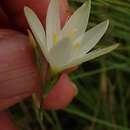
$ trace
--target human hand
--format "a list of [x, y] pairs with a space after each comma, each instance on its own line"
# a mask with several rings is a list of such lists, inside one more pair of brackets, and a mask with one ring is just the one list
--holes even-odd
[[[29, 42], [26, 36], [18, 32], [7, 29], [0, 29], [0, 74], [1, 72], [0, 79], [0, 112], [0, 127], [4, 130], [17, 130], [16, 126], [13, 123], [7, 112], [3, 111], [4, 110], [30, 96], [35, 92], [37, 93], [39, 90], [40, 85], [39, 84], [39, 78], [33, 56], [32, 51], [29, 45]], [[62, 109], [68, 105], [72, 100], [76, 94], [77, 93], [77, 89], [75, 87], [74, 83], [69, 79], [68, 75], [64, 72], [59, 79], [59, 80], [50, 92], [46, 98], [43, 103], [43, 107], [47, 109]], [[10, 21], [11, 21], [18, 23], [17, 26], [26, 28], [26, 22], [22, 23], [23, 16], [19, 16], [19, 13], [16, 18], [11, 18], [9, 22], [7, 17], [4, 13], [0, 7], [0, 28], [10, 28]], [[68, 10], [67, 3], [65, 3], [65, 7], [63, 3], [61, 8], [63, 15], [61, 15], [62, 20], [62, 24], [63, 24], [70, 13], [71, 12], [65, 10]], [[10, 4], [7, 0], [7, 4], [6, 2], [4, 2], [5, 6], [9, 4], [11, 8], [4, 8], [6, 9], [13, 12], [13, 9], [18, 6], [14, 4], [12, 8]], [[47, 8], [45, 7], [40, 13], [38, 10], [39, 16], [40, 18], [44, 17]], [[44, 6], [48, 5], [48, 1], [44, 2]], [[20, 6], [20, 4], [16, 2], [19, 6]], [[66, 1], [67, 0], [63, 0], [63, 2]], [[44, 21], [43, 19], [43, 23], [44, 25]], [[17, 8], [16, 11], [17, 13]]]
[[[28, 40], [26, 36], [18, 32], [10, 30], [5, 29], [1, 29], [0, 32], [0, 84], [0, 111], [1, 109], [0, 116], [0, 128], [2, 128], [2, 130], [18, 130], [14, 123], [12, 121], [8, 113], [4, 111], [3, 113], [3, 110], [17, 103], [30, 96], [31, 96], [32, 93], [37, 92], [38, 92], [40, 86], [39, 85], [39, 80], [37, 71], [35, 63], [33, 57], [32, 51], [29, 45]], [[45, 99], [43, 103], [43, 107], [47, 109], [62, 109], [68, 105], [76, 94], [78, 92], [77, 91], [73, 82], [68, 78], [67, 74], [63, 73], [65, 74], [62, 74], [59, 80], [53, 88]]]
[[[27, 37], [24, 35], [18, 32], [10, 30], [1, 29], [0, 32], [0, 83], [0, 110], [7, 108], [29, 96], [34, 92], [38, 92], [40, 87], [38, 74], [34, 60], [32, 51], [29, 45], [29, 41]], [[68, 78], [67, 74], [63, 73], [56, 84], [45, 99], [44, 103], [43, 103], [45, 108], [50, 109], [61, 109], [68, 105], [73, 98], [76, 94], [76, 89], [74, 83]]]

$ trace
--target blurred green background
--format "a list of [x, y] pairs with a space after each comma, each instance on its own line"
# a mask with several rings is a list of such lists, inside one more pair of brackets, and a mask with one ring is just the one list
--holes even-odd
[[[99, 58], [86, 63], [81, 66], [79, 71], [72, 75], [72, 78], [76, 83], [79, 89], [79, 93], [77, 97], [69, 107], [64, 110], [65, 111], [64, 115], [62, 114], [61, 118], [68, 120], [69, 125], [64, 124], [64, 120], [62, 125], [64, 129], [79, 130], [119, 130], [127, 130], [130, 126], [129, 121], [130, 123], [130, 87], [129, 83], [130, 79], [130, 0], [92, 0], [91, 14], [88, 28], [89, 28], [102, 21], [108, 19], [110, 20], [110, 25], [108, 30], [103, 39], [99, 42], [98, 46], [104, 46], [112, 44], [119, 43], [120, 47], [115, 51], [109, 54]], [[69, 0], [71, 6], [75, 9], [82, 4], [86, 0]], [[64, 126], [68, 126], [67, 128]]]
[[[102, 21], [108, 19], [110, 20], [110, 25], [108, 30], [103, 39], [99, 42], [98, 46], [104, 46], [112, 44], [119, 43], [120, 47], [115, 51], [102, 57], [96, 59], [86, 63], [81, 66], [79, 71], [72, 75], [72, 78], [76, 83], [79, 89], [79, 93], [75, 100], [68, 108], [66, 108], [62, 114], [58, 113], [58, 114], [62, 119], [65, 115], [65, 119], [69, 121], [67, 125], [65, 121], [62, 121], [62, 129], [79, 130], [127, 130], [130, 126], [130, 83], [129, 85], [130, 77], [130, 0], [92, 0], [91, 14], [89, 22], [89, 28]], [[70, 0], [70, 5], [75, 9], [82, 4], [86, 0]]]
[[[65, 109], [61, 111], [45, 112], [45, 121], [44, 123], [46, 128], [50, 130], [129, 130], [130, 128], [130, 68], [130, 0], [92, 0], [91, 16], [90, 17], [88, 28], [90, 28], [104, 20], [109, 19], [110, 21], [110, 25], [108, 31], [102, 39], [97, 46], [105, 46], [117, 43], [121, 46], [115, 51], [91, 61], [83, 64], [78, 70], [71, 75], [71, 79], [77, 84], [79, 91], [78, 95], [70, 105]], [[74, 9], [78, 8], [86, 0], [69, 0], [70, 5]]]

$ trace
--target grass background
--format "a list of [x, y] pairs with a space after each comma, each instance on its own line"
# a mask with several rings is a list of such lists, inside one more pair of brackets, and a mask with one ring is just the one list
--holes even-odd
[[[82, 65], [79, 71], [72, 75], [72, 79], [76, 82], [79, 89], [79, 93], [76, 99], [72, 103], [69, 107], [64, 110], [66, 112], [62, 116], [66, 115], [67, 120], [70, 124], [67, 129], [63, 124], [63, 129], [84, 130], [118, 130], [116, 129], [123, 130], [127, 130], [130, 126], [129, 121], [130, 123], [130, 89], [129, 85], [130, 75], [130, 45], [130, 0], [92, 0], [91, 16], [89, 22], [89, 28], [100, 22], [106, 19], [110, 19], [110, 25], [108, 30], [103, 39], [99, 42], [98, 46], [104, 46], [117, 43], [120, 43], [120, 47], [115, 51], [107, 55], [91, 61], [86, 63]], [[82, 4], [86, 0], [70, 0], [71, 6], [75, 9]]]
[[[74, 100], [68, 107], [61, 111], [44, 112], [44, 124], [47, 130], [129, 130], [130, 128], [130, 83], [129, 85], [130, 79], [130, 0], [92, 0], [91, 16], [90, 17], [89, 24], [88, 28], [92, 27], [96, 24], [104, 20], [109, 19], [110, 21], [110, 25], [108, 30], [103, 39], [99, 42], [98, 46], [105, 46], [117, 43], [120, 43], [120, 47], [116, 51], [91, 61], [83, 64], [78, 71], [74, 72], [71, 76], [71, 79], [77, 84], [79, 91], [78, 96]], [[78, 8], [86, 0], [69, 0], [70, 5], [74, 9]], [[17, 113], [17, 109], [13, 108], [12, 112]], [[23, 107], [24, 112], [26, 113], [26, 111]], [[26, 130], [30, 130], [27, 127]]]

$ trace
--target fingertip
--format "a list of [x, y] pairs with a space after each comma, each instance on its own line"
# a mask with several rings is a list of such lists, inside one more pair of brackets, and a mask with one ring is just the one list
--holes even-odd
[[53, 88], [49, 93], [47, 97], [45, 99], [43, 103], [45, 109], [50, 110], [50, 109], [52, 110], [63, 109], [69, 105], [73, 99], [77, 94], [78, 90], [77, 92], [77, 88], [75, 84], [69, 79], [68, 75], [64, 73], [65, 74], [62, 74], [58, 81]]

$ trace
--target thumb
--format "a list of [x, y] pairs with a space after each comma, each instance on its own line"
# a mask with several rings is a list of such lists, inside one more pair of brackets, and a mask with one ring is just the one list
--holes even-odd
[[43, 103], [44, 104], [44, 108], [47, 109], [54, 109], [52, 110], [62, 109], [66, 107], [72, 100], [77, 94], [78, 91], [76, 85], [71, 81], [66, 73], [63, 73], [60, 77], [58, 81], [54, 86], [47, 96], [46, 97]]
[[11, 105], [15, 104], [15, 103], [20, 101], [24, 98], [32, 94], [32, 92], [37, 91], [39, 84], [38, 75], [36, 69], [36, 67], [33, 60], [33, 56], [30, 48], [29, 45], [27, 37], [17, 32], [9, 30], [5, 30], [1, 29], [0, 32], [0, 103], [0, 109], [2, 109], [10, 106]]

